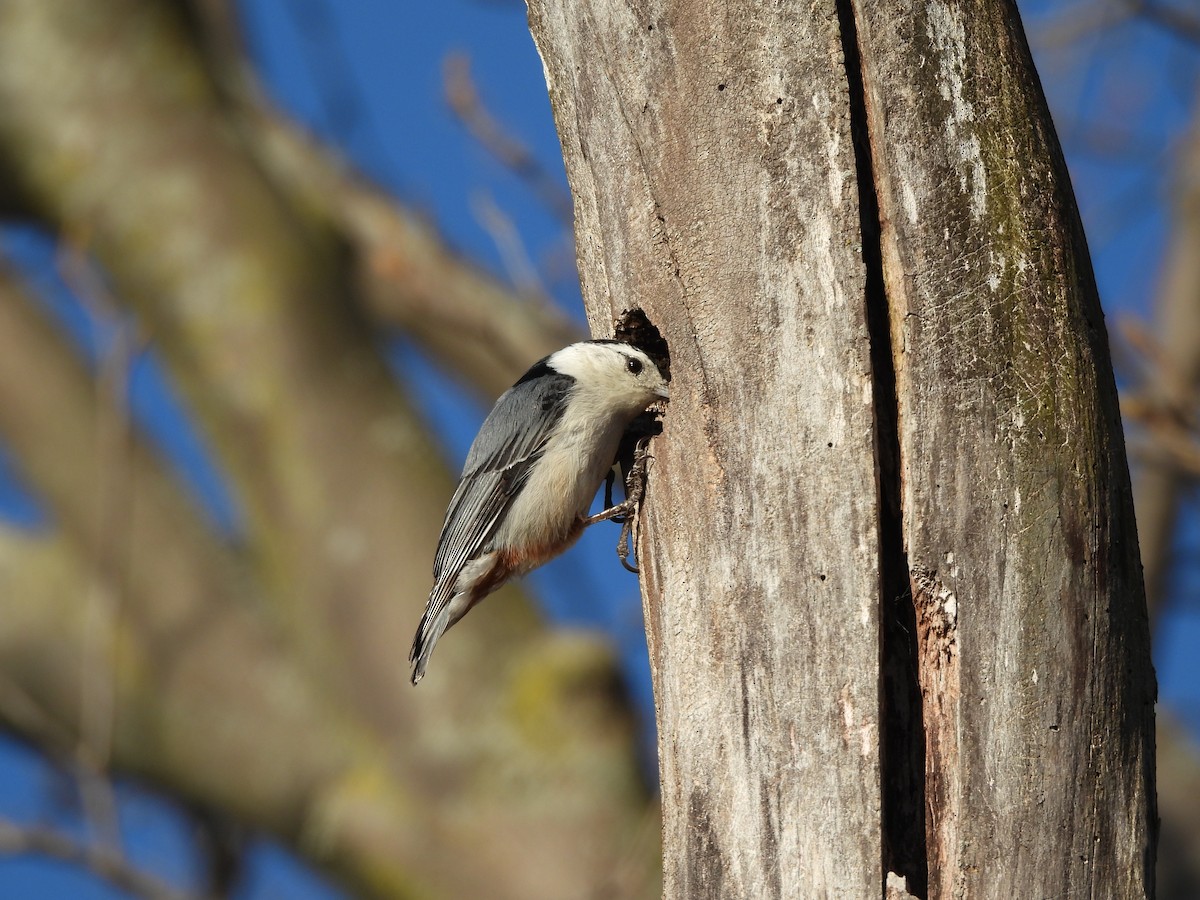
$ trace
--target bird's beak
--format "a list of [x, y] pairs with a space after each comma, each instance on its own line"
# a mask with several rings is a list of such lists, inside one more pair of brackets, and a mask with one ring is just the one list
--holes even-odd
[[657, 394], [661, 399], [666, 400], [670, 400], [670, 395], [668, 387], [664, 384], [657, 392]]

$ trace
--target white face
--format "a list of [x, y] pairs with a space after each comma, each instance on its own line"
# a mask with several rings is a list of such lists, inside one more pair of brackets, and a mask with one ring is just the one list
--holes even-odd
[[657, 367], [644, 352], [624, 343], [596, 343], [584, 342], [571, 345], [552, 355], [548, 362], [551, 367], [576, 379], [581, 387], [598, 390], [623, 407], [640, 410], [656, 400], [669, 398], [668, 387]]

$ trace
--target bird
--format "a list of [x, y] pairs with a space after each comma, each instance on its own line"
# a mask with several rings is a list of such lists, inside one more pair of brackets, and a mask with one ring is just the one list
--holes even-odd
[[496, 401], [474, 440], [446, 514], [436, 550], [433, 569], [434, 583], [410, 650], [413, 686], [423, 678], [432, 652], [443, 634], [484, 598], [515, 576], [524, 574], [568, 549], [589, 524], [629, 514], [631, 500], [588, 517], [591, 503], [614, 462], [627, 428], [654, 403], [669, 400], [669, 389], [661, 371], [646, 353], [629, 343], [602, 339], [574, 343], [538, 361]]

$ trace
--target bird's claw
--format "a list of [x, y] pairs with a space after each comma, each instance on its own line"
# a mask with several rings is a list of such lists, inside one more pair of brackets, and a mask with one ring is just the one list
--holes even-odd
[[628, 499], [619, 504], [582, 519], [585, 526], [604, 521], [624, 522], [629, 514], [636, 511], [636, 505]]
[[628, 562], [628, 556], [633, 550], [636, 539], [634, 532], [637, 528], [637, 518], [632, 516], [623, 520], [623, 525], [617, 548], [617, 554], [620, 562], [626, 570], [636, 575], [640, 575], [640, 568]]
[[589, 524], [594, 521], [610, 520], [621, 524], [622, 528], [617, 547], [617, 555], [623, 567], [634, 574], [639, 574], [639, 569], [628, 561], [629, 557], [635, 551], [640, 527], [640, 507], [645, 493], [648, 462], [652, 458], [649, 453], [649, 435], [638, 440], [633, 455], [633, 460], [625, 479], [625, 489], [626, 499], [620, 504], [612, 505], [611, 488], [615, 476], [611, 475], [606, 485], [606, 503], [610, 508], [584, 521]]

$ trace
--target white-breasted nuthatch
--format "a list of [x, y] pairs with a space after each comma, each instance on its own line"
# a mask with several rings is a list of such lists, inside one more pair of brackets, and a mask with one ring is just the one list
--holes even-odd
[[496, 401], [469, 450], [461, 479], [449, 505], [435, 556], [434, 584], [410, 651], [413, 685], [423, 677], [430, 656], [441, 635], [481, 600], [515, 575], [526, 573], [567, 549], [579, 536], [586, 525], [629, 512], [623, 503], [588, 518], [589, 506], [614, 462], [625, 429], [654, 402], [669, 397], [666, 381], [650, 357], [630, 344], [608, 340], [575, 343], [539, 361]]

